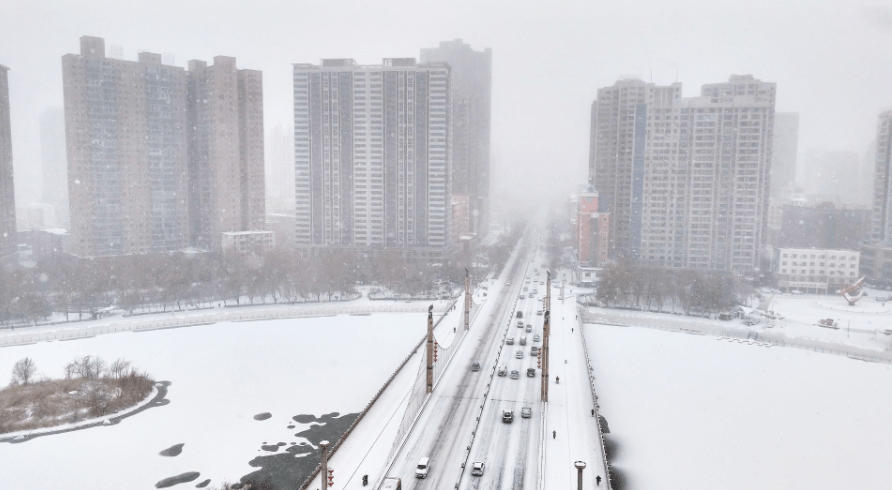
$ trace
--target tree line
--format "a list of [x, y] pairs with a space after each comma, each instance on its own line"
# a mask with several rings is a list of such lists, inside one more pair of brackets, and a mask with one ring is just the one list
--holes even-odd
[[80, 259], [65, 255], [56, 255], [30, 268], [0, 269], [0, 325], [42, 322], [54, 312], [64, 315], [64, 321], [98, 318], [107, 308], [116, 307], [130, 314], [136, 314], [211, 307], [215, 306], [338, 300], [355, 297], [358, 284], [376, 284], [399, 294], [436, 294], [442, 284], [463, 285], [464, 268], [478, 267], [471, 273], [482, 278], [490, 268], [505, 263], [520, 234], [513, 231], [491, 246], [458, 251], [442, 263], [427, 263], [414, 261], [399, 250], [385, 250], [372, 253], [339, 249], [319, 250], [312, 253], [283, 248], [251, 255], [203, 253], [152, 254], [90, 259]]
[[627, 264], [619, 264], [605, 267], [595, 297], [602, 306], [628, 308], [649, 311], [683, 312], [687, 314], [711, 314], [726, 310], [745, 303], [746, 299], [753, 291], [751, 286], [742, 279], [727, 271], [714, 271], [694, 269], [676, 269]]

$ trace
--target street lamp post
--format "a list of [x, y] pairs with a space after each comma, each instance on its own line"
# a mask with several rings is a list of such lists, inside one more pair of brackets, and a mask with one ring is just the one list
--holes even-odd
[[586, 463], [582, 461], [576, 461], [573, 465], [577, 468], [578, 474], [578, 490], [583, 490], [583, 471], [586, 466]]
[[320, 474], [322, 485], [322, 490], [326, 489], [329, 485], [328, 480], [328, 456], [327, 451], [330, 443], [326, 440], [322, 440], [319, 444], [321, 448], [321, 470]]

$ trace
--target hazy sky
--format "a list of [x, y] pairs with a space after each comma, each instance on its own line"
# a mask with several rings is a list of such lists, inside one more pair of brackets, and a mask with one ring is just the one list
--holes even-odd
[[727, 80], [729, 74], [749, 74], [778, 84], [777, 110], [801, 112], [800, 155], [811, 147], [862, 152], [874, 138], [877, 113], [892, 106], [892, 3], [812, 0], [664, 1], [393, 1], [176, 1], [126, 2], [118, 0], [74, 1], [4, 0], [0, 20], [0, 63], [9, 67], [14, 158], [19, 202], [31, 200], [39, 188], [38, 114], [49, 106], [62, 106], [61, 55], [78, 52], [81, 35], [104, 36], [107, 45], [123, 45], [125, 59], [135, 60], [138, 49], [175, 54], [179, 67], [191, 59], [211, 60], [214, 55], [236, 56], [239, 67], [263, 70], [266, 132], [292, 119], [291, 63], [350, 57], [364, 64], [378, 64], [383, 57], [418, 57], [421, 47], [435, 47], [439, 41], [461, 38], [475, 49], [493, 48], [493, 102], [492, 147], [496, 193], [528, 197], [543, 182], [571, 184], [585, 179], [588, 150], [589, 108], [598, 88], [610, 85], [621, 75], [638, 74], [659, 84], [683, 81], [685, 96], [698, 95], [700, 84]]

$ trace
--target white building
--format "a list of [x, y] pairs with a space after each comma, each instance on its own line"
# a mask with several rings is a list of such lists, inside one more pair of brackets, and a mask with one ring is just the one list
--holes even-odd
[[342, 247], [402, 249], [423, 256], [440, 256], [450, 244], [452, 147], [450, 67], [441, 63], [419, 64], [412, 58], [384, 59], [383, 65], [363, 66], [350, 59], [326, 59], [320, 65], [298, 64], [293, 65], [296, 208], [296, 246], [303, 248]]
[[275, 246], [274, 232], [270, 231], [245, 231], [241, 232], [226, 232], [222, 233], [222, 250], [224, 254], [231, 252], [235, 252], [243, 254], [256, 253], [263, 253], [273, 249]]
[[611, 213], [611, 244], [615, 256], [657, 266], [752, 271], [759, 267], [759, 251], [764, 243], [763, 229], [767, 223], [769, 182], [776, 87], [774, 83], [760, 81], [749, 75], [733, 75], [728, 82], [703, 85], [699, 97], [682, 98], [681, 82], [662, 87], [636, 79], [620, 80], [610, 87], [600, 89], [592, 108], [590, 175], [605, 210]]
[[807, 293], [834, 293], [843, 286], [854, 283], [858, 278], [860, 262], [860, 252], [851, 250], [829, 250], [786, 248], [773, 247], [772, 269], [779, 289], [785, 292], [796, 290]]

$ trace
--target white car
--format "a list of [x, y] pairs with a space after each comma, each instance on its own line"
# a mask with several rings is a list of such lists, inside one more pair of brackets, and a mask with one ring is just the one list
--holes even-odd
[[514, 343], [514, 339], [513, 337], [509, 337], [507, 338], [506, 339], [506, 345], [513, 345]]
[[512, 370], [510, 376], [511, 379], [519, 379], [519, 372], [516, 370]]
[[523, 351], [521, 350], [517, 350], [516, 353], [515, 357], [518, 359], [522, 359], [523, 357]]
[[472, 464], [472, 470], [471, 472], [472, 476], [482, 476], [484, 472], [485, 468], [485, 464], [482, 462], [477, 461]]
[[429, 469], [429, 457], [426, 456], [421, 458], [416, 468], [415, 474], [416, 478], [424, 479], [428, 475]]

